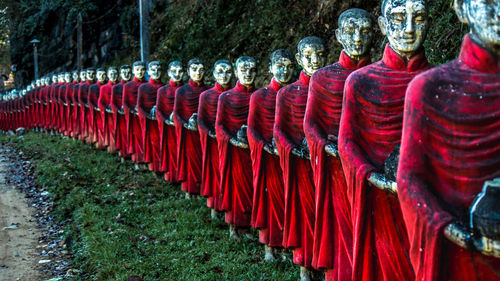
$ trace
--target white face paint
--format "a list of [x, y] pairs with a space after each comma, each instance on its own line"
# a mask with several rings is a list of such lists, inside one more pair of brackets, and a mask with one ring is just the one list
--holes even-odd
[[196, 83], [200, 83], [203, 79], [205, 72], [205, 68], [203, 64], [191, 64], [188, 70], [188, 72], [190, 79]]
[[323, 45], [313, 44], [307, 44], [302, 48], [301, 53], [296, 54], [296, 58], [299, 64], [303, 69], [303, 70], [308, 76], [312, 76], [314, 72], [325, 66], [326, 61], [325, 48]]
[[60, 83], [64, 83], [65, 82], [64, 75], [63, 73], [59, 74], [58, 75], [58, 82]]
[[461, 21], [468, 24], [470, 27], [471, 36], [474, 40], [494, 53], [500, 56], [500, 1], [496, 0], [463, 0], [463, 2], [460, 6], [455, 0], [455, 9]]
[[184, 73], [181, 65], [173, 65], [169, 67], [168, 75], [171, 81], [172, 81], [175, 83], [177, 83], [181, 81], [183, 77]]
[[214, 69], [213, 74], [218, 84], [225, 88], [228, 86], [231, 80], [233, 72], [232, 70], [232, 66], [226, 63], [220, 63], [216, 65], [215, 65]]
[[236, 75], [240, 84], [241, 84], [246, 87], [249, 87], [253, 85], [256, 75], [256, 65], [255, 61], [249, 60], [244, 60], [242, 61], [241, 61], [237, 64]]
[[393, 0], [384, 8], [383, 15], [379, 17], [379, 23], [382, 33], [387, 36], [391, 48], [400, 55], [408, 59], [415, 55], [425, 40], [429, 25], [426, 6], [426, 2], [422, 0]]
[[109, 80], [113, 82], [114, 83], [116, 83], [118, 80], [118, 71], [115, 69], [109, 69], [107, 74], [109, 78]]
[[80, 78], [79, 80], [79, 73], [76, 71], [72, 73], [72, 79], [77, 82], [79, 82]]
[[81, 71], [80, 74], [80, 79], [83, 83], [84, 82], [87, 80], [86, 71]]
[[137, 65], [139, 66], [133, 66], [133, 73], [135, 78], [139, 79], [143, 79], [146, 71], [145, 67], [141, 65]]
[[39, 79], [37, 80], [36, 81], [36, 86], [39, 87], [41, 86], [41, 80]]
[[52, 83], [58, 83], [58, 76], [57, 75], [53, 75], [52, 78]]
[[120, 72], [120, 76], [122, 80], [126, 81], [130, 81], [132, 77], [132, 72], [130, 68], [124, 68], [126, 69], [121, 69]]
[[336, 35], [337, 39], [342, 45], [346, 54], [350, 57], [357, 60], [361, 57], [365, 56], [369, 50], [372, 41], [373, 33], [373, 28], [371, 22], [371, 20], [361, 15], [357, 18], [352, 16], [348, 17], [341, 22], [341, 26], [336, 30]]
[[161, 76], [162, 71], [161, 70], [161, 65], [157, 64], [154, 64], [150, 66], [148, 70], [148, 75], [149, 75], [151, 79], [155, 80], [159, 80]]
[[87, 70], [87, 74], [86, 74], [88, 82], [89, 81], [94, 81], [96, 76], [96, 74], [95, 70]]
[[275, 60], [273, 64], [270, 67], [270, 72], [272, 73], [275, 80], [282, 85], [290, 84], [289, 83], [292, 78], [293, 74], [293, 68], [294, 64], [293, 63], [290, 59], [281, 57], [277, 60]]
[[101, 83], [105, 83], [107, 78], [106, 73], [105, 71], [97, 71], [97, 80]]

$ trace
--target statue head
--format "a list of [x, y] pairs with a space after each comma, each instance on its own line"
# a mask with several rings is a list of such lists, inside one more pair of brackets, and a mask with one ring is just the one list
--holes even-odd
[[284, 49], [280, 49], [273, 52], [270, 57], [270, 61], [269, 70], [273, 75], [274, 79], [281, 85], [285, 85], [289, 84], [293, 76], [294, 60], [292, 53], [288, 50]]
[[118, 80], [118, 71], [117, 67], [115, 67], [111, 66], [113, 67], [109, 67], [107, 71], [107, 75], [110, 81], [114, 83], [116, 83]]
[[256, 62], [254, 58], [247, 56], [242, 56], [237, 59], [235, 65], [235, 70], [236, 76], [240, 84], [241, 84], [246, 87], [248, 87], [253, 86], [256, 75]]
[[74, 70], [72, 73], [72, 77], [73, 81], [78, 82], [80, 81], [79, 72], [78, 70]]
[[191, 80], [199, 84], [203, 80], [205, 72], [205, 67], [203, 61], [197, 58], [194, 58], [189, 61], [187, 66], [188, 70], [188, 74]]
[[36, 83], [36, 87], [40, 87], [41, 85], [41, 79], [37, 79], [35, 83]]
[[215, 62], [213, 71], [213, 75], [215, 79], [218, 84], [225, 88], [230, 84], [233, 73], [232, 67], [231, 63], [227, 60], [222, 59], [224, 60], [219, 60]]
[[460, 21], [469, 25], [470, 29], [470, 35], [473, 40], [490, 51], [500, 57], [500, 1], [496, 0], [454, 0], [454, 8]]
[[106, 70], [103, 68], [98, 68], [97, 71], [97, 80], [102, 84], [106, 82], [107, 78], [106, 74]]
[[87, 81], [91, 82], [95, 82], [94, 81], [96, 77], [96, 69], [94, 68], [88, 68], [86, 71], [86, 73]]
[[146, 69], [145, 63], [141, 61], [137, 61], [133, 63], [133, 73], [134, 77], [140, 80], [142, 80], [143, 79], [145, 75]]
[[160, 80], [162, 72], [161, 65], [159, 61], [151, 61], [148, 65], [148, 74], [150, 78], [156, 81]]
[[120, 76], [122, 80], [126, 82], [131, 80], [132, 78], [132, 68], [128, 65], [122, 65], [120, 68]]
[[373, 33], [373, 19], [367, 11], [361, 9], [353, 8], [345, 11], [341, 14], [338, 20], [338, 27], [335, 32], [337, 40], [343, 47], [344, 51], [349, 57], [358, 61], [369, 52], [369, 49], [372, 41]]
[[66, 83], [70, 83], [71, 81], [71, 73], [69, 72], [65, 72], [64, 75], [64, 82]]
[[54, 74], [52, 76], [52, 83], [54, 84], [58, 83], [58, 75]]
[[87, 70], [81, 70], [80, 73], [80, 78], [81, 82], [85, 82], [87, 80], [86, 71]]
[[172, 81], [175, 83], [177, 83], [181, 81], [183, 77], [184, 71], [183, 73], [182, 63], [179, 61], [174, 61], [170, 63], [168, 67], [168, 74], [170, 81]]
[[64, 78], [64, 74], [66, 73], [62, 72], [60, 73], [58, 73], [57, 78], [58, 76], [58, 81], [59, 83], [63, 83], [65, 82]]
[[297, 49], [296, 59], [299, 65], [303, 68], [303, 72], [309, 76], [312, 76], [313, 73], [318, 70], [324, 66], [326, 62], [325, 45], [322, 39], [314, 36], [304, 37], [298, 44]]
[[378, 20], [381, 31], [388, 39], [390, 47], [397, 53], [404, 58], [409, 59], [419, 51], [425, 40], [429, 26], [427, 0], [383, 0], [382, 5], [382, 14]]

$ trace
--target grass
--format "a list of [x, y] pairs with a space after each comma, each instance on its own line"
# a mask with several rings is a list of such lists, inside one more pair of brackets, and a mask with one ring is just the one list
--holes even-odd
[[256, 242], [244, 239], [237, 243], [228, 239], [227, 225], [222, 220], [214, 222], [210, 218], [210, 210], [206, 207], [205, 198], [185, 199], [178, 185], [171, 185], [148, 171], [135, 171], [132, 162], [121, 163], [120, 158], [71, 139], [30, 132], [21, 137], [1, 135], [0, 142], [13, 144], [31, 159], [35, 167], [37, 184], [47, 187], [54, 202], [53, 216], [65, 224], [65, 237], [72, 241], [71, 250], [74, 255], [74, 263], [81, 273], [75, 280], [125, 280], [132, 275], [138, 275], [147, 280], [298, 280], [298, 268], [289, 261], [263, 262], [263, 246]]

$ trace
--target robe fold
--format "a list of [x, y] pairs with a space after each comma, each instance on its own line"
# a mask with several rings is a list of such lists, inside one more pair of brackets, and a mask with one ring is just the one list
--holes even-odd
[[458, 59], [417, 76], [408, 87], [405, 104], [402, 142], [397, 181], [402, 210], [410, 239], [410, 255], [416, 274], [416, 280], [436, 281], [441, 280], [461, 281], [500, 280], [500, 259], [487, 256], [461, 248], [444, 237], [443, 228], [451, 222], [457, 222], [469, 226], [469, 210], [475, 197], [481, 192], [484, 182], [500, 177], [500, 60], [476, 43], [466, 34]]
[[159, 153], [160, 149], [158, 125], [157, 121], [151, 118], [150, 110], [155, 106], [157, 98], [157, 90], [164, 85], [161, 81], [150, 79], [149, 83], [145, 83], [139, 86], [138, 91], [138, 97], [137, 106], [142, 135], [142, 145], [144, 149], [144, 161], [148, 163], [150, 171], [161, 172], [161, 166]]
[[356, 63], [343, 50], [337, 63], [327, 66], [315, 72], [311, 78], [309, 88], [309, 93], [304, 120], [304, 131], [310, 151], [315, 187], [315, 220], [313, 258], [313, 267], [317, 269], [325, 269], [330, 272], [325, 273], [326, 280], [350, 280], [352, 276], [352, 224], [350, 212], [350, 206], [347, 196], [347, 187], [340, 159], [326, 153], [325, 147], [329, 142], [328, 137], [336, 143], [340, 122], [345, 81], [350, 73], [359, 68], [365, 66], [370, 62], [370, 58], [365, 58]]
[[73, 81], [73, 82], [68, 84], [67, 86], [66, 95], [66, 105], [67, 103], [65, 115], [66, 121], [66, 136], [71, 137], [73, 133], [73, 112], [74, 108], [73, 103], [73, 94], [74, 88], [77, 83]]
[[73, 132], [72, 136], [75, 138], [80, 138], [81, 130], [81, 121], [80, 123], [81, 115], [81, 111], [79, 99], [79, 91], [80, 87], [86, 82], [80, 82], [74, 86], [73, 91], [72, 97], [73, 101], [73, 112], [72, 116], [73, 124]]
[[111, 101], [112, 89], [117, 84], [109, 80], [106, 84], [100, 87], [100, 90], [98, 102], [99, 111], [98, 134], [98, 143], [100, 147], [108, 147], [108, 152], [115, 152], [116, 148], [115, 142], [114, 135], [111, 134], [111, 127], [113, 123], [113, 114], [106, 111], [111, 109]]
[[99, 110], [98, 103], [100, 92], [100, 88], [105, 84], [98, 81], [90, 86], [89, 85], [88, 97], [88, 101], [90, 116], [89, 121], [90, 133], [90, 137], [89, 142], [92, 144], [96, 143], [99, 148], [103, 148], [98, 141], [98, 131], [101, 112]]
[[351, 214], [353, 225], [353, 280], [413, 280], [414, 274], [409, 258], [409, 241], [397, 197], [367, 183], [371, 172], [383, 173], [383, 164], [396, 145], [400, 144], [404, 101], [407, 85], [416, 75], [430, 68], [423, 49], [407, 62], [387, 45], [382, 60], [354, 72], [346, 79], [339, 137], [339, 151], [347, 184], [348, 196], [351, 206]]
[[301, 146], [304, 137], [303, 122], [308, 94], [308, 90], [310, 77], [301, 71], [299, 80], [283, 88], [278, 92], [277, 96], [274, 131], [274, 137], [280, 157], [280, 165], [283, 171], [284, 183], [285, 209], [283, 233], [283, 247], [293, 248], [293, 262], [298, 265], [310, 268], [312, 264], [314, 217], [314, 188], [312, 167], [309, 160], [297, 157], [291, 153], [293, 148]]
[[80, 105], [80, 140], [85, 140], [89, 135], [89, 129], [90, 111], [88, 105], [88, 95], [89, 87], [94, 83], [91, 81], [85, 81], [87, 82], [81, 84], [79, 88], [78, 97]]
[[124, 113], [125, 113], [127, 141], [127, 153], [131, 154], [133, 162], [142, 163], [144, 157], [142, 143], [142, 134], [138, 116], [136, 113], [137, 98], [138, 92], [138, 88], [141, 84], [145, 83], [144, 79], [139, 79], [135, 77], [132, 81], [126, 83], [123, 87], [123, 102], [122, 104]]
[[170, 81], [168, 84], [158, 89], [157, 93], [156, 110], [156, 115], [158, 123], [160, 143], [161, 171], [165, 172], [165, 180], [171, 183], [178, 183], [177, 173], [178, 175], [177, 162], [177, 144], [175, 127], [165, 123], [165, 121], [169, 119], [173, 111], [175, 100], [175, 96], [176, 90], [183, 84]]
[[221, 212], [222, 200], [220, 189], [219, 157], [218, 154], [217, 140], [209, 136], [209, 131], [215, 134], [215, 123], [218, 99], [221, 93], [225, 91], [223, 87], [217, 83], [216, 83], [214, 87], [201, 93], [199, 101], [197, 121], [200, 138], [202, 154], [202, 169], [200, 194], [205, 197], [207, 197], [207, 206]]
[[60, 88], [59, 99], [59, 109], [60, 107], [59, 117], [60, 123], [59, 127], [59, 132], [60, 132], [66, 135], [67, 129], [67, 120], [66, 116], [67, 110], [67, 93], [68, 83], [63, 83]]
[[254, 228], [259, 229], [259, 241], [272, 247], [281, 247], [283, 239], [284, 205], [284, 190], [283, 175], [278, 156], [270, 154], [263, 149], [265, 145], [272, 144], [277, 92], [282, 86], [273, 78], [268, 86], [254, 92], [250, 100], [248, 122], [248, 139], [252, 162], [253, 180], [253, 191], [251, 225]]
[[123, 80], [118, 84], [114, 85], [112, 88], [112, 94], [110, 104], [112, 111], [112, 117], [113, 115], [112, 124], [110, 127], [111, 131], [110, 136], [111, 139], [115, 139], [115, 146], [118, 151], [120, 156], [127, 158], [130, 156], [127, 151], [127, 129], [126, 124], [125, 115], [119, 112], [122, 108], [123, 100], [123, 86], [126, 82]]
[[233, 146], [229, 141], [236, 136], [241, 127], [247, 123], [250, 97], [254, 90], [253, 87], [247, 88], [238, 82], [236, 86], [232, 89], [223, 93], [219, 96], [215, 125], [219, 156], [220, 180], [220, 188], [223, 200], [222, 205], [222, 210], [226, 211], [225, 221], [230, 224], [243, 227], [250, 226], [251, 219], [253, 192], [252, 181], [252, 164], [249, 150]]
[[187, 122], [193, 113], [197, 113], [200, 94], [208, 88], [204, 85], [195, 83], [190, 79], [189, 84], [179, 87], [176, 91], [173, 112], [176, 133], [177, 145], [177, 156], [178, 180], [181, 181], [181, 187], [183, 191], [192, 194], [200, 194], [201, 176], [202, 156], [199, 132], [186, 129], [183, 125]]

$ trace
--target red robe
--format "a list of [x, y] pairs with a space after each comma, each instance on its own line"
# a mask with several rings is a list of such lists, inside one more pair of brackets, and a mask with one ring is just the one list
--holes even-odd
[[351, 204], [351, 213], [353, 225], [353, 280], [413, 280], [414, 274], [408, 255], [409, 243], [398, 199], [393, 195], [368, 184], [368, 178], [373, 171], [383, 173], [383, 164], [396, 145], [400, 144], [405, 93], [408, 84], [417, 74], [430, 68], [423, 49], [407, 63], [387, 45], [382, 60], [359, 70], [350, 75], [346, 82], [339, 136], [339, 150], [347, 183], [348, 196]]
[[215, 126], [219, 155], [220, 179], [220, 189], [223, 197], [222, 210], [226, 211], [225, 221], [236, 226], [250, 226], [251, 222], [252, 202], [253, 197], [252, 178], [252, 164], [249, 150], [233, 146], [229, 141], [231, 138], [235, 138], [241, 127], [247, 123], [249, 107], [250, 97], [254, 90], [253, 87], [247, 88], [238, 82], [233, 89], [222, 93], [219, 97]]
[[150, 79], [148, 83], [140, 85], [138, 89], [138, 96], [137, 107], [142, 133], [142, 146], [144, 149], [144, 161], [149, 163], [149, 168], [151, 171], [160, 172], [161, 166], [159, 151], [160, 151], [160, 140], [157, 121], [150, 118], [150, 110], [155, 106], [157, 98], [157, 92], [160, 87], [164, 85], [161, 81]]
[[402, 142], [398, 174], [398, 183], [399, 197], [411, 244], [410, 255], [416, 274], [416, 280], [448, 280], [459, 281], [500, 280], [500, 259], [487, 256], [461, 248], [443, 237], [443, 228], [452, 221], [460, 222], [464, 225], [469, 225], [469, 209], [474, 199], [482, 189], [484, 182], [500, 176], [500, 60], [481, 47], [466, 34], [459, 58], [449, 63], [433, 69], [420, 75], [412, 81], [408, 87], [405, 106]]
[[306, 267], [311, 267], [312, 263], [314, 219], [314, 192], [313, 174], [310, 161], [306, 159], [297, 157], [292, 154], [292, 148], [300, 146], [305, 136], [303, 129], [303, 122], [308, 94], [308, 89], [310, 77], [303, 72], [301, 72], [299, 80], [281, 89], [278, 93], [277, 97], [274, 132], [274, 136], [280, 157], [280, 164], [283, 170], [285, 193], [285, 210], [283, 236], [283, 246], [289, 248], [293, 248], [293, 260], [295, 264]]
[[89, 128], [90, 112], [88, 102], [88, 94], [89, 88], [93, 83], [90, 81], [85, 81], [87, 82], [81, 84], [79, 88], [78, 97], [80, 105], [80, 140], [84, 140], [89, 134]]
[[58, 129], [57, 128], [57, 117], [56, 119], [57, 113], [57, 104], [58, 106], [57, 98], [57, 93], [59, 89], [60, 85], [59, 83], [55, 83], [51, 86], [49, 94], [50, 105], [49, 108], [49, 129], [54, 130]]
[[66, 117], [65, 119], [66, 113], [66, 95], [67, 87], [68, 83], [62, 83], [59, 89], [58, 98], [58, 104], [59, 110], [58, 114], [59, 126], [59, 132], [61, 133], [65, 133], [66, 129]]
[[117, 112], [122, 109], [123, 99], [123, 85], [126, 83], [123, 79], [120, 83], [112, 87], [112, 94], [110, 104], [113, 114], [112, 112], [113, 117], [112, 124], [110, 124], [111, 133], [110, 134], [110, 139], [115, 139], [115, 145], [121, 157], [129, 157], [127, 147], [127, 131], [125, 115]]
[[177, 174], [177, 145], [175, 127], [166, 124], [165, 121], [170, 118], [170, 116], [173, 111], [176, 90], [183, 84], [170, 81], [168, 84], [158, 89], [157, 93], [156, 110], [156, 115], [158, 123], [160, 143], [161, 171], [165, 172], [165, 180], [171, 183], [178, 183]]
[[268, 86], [254, 92], [250, 100], [248, 122], [248, 140], [251, 154], [253, 177], [253, 202], [251, 222], [252, 227], [259, 229], [259, 241], [272, 247], [281, 247], [283, 239], [284, 207], [284, 190], [283, 175], [278, 156], [270, 154], [263, 149], [264, 145], [272, 143], [277, 91], [281, 88], [281, 85], [273, 78]]
[[104, 85], [100, 87], [100, 92], [98, 102], [99, 111], [98, 134], [98, 140], [99, 146], [103, 147], [108, 146], [108, 151], [113, 152], [116, 150], [115, 143], [114, 135], [111, 134], [111, 127], [113, 123], [113, 115], [111, 112], [107, 112], [111, 109], [110, 103], [111, 103], [112, 88], [117, 84], [110, 80], [109, 82]]
[[75, 138], [79, 138], [81, 133], [81, 121], [80, 123], [81, 116], [81, 112], [79, 98], [79, 90], [81, 85], [85, 84], [85, 82], [80, 82], [74, 86], [72, 95], [73, 103], [73, 113], [72, 117], [73, 123], [73, 132], [72, 136]]
[[90, 136], [91, 134], [90, 143], [97, 143], [98, 147], [102, 149], [102, 143], [98, 143], [98, 132], [100, 116], [101, 112], [99, 111], [98, 102], [100, 93], [100, 89], [104, 84], [98, 81], [89, 87], [88, 97], [88, 101], [90, 114], [90, 124], [89, 122], [90, 130]]
[[70, 83], [68, 83], [66, 88], [65, 99], [66, 104], [65, 109], [65, 120], [66, 124], [65, 135], [67, 136], [71, 136], [72, 132], [73, 125], [72, 121], [73, 109], [73, 104], [72, 95], [74, 87], [77, 84], [74, 82]]
[[205, 91], [200, 95], [197, 120], [202, 152], [202, 164], [201, 185], [200, 194], [205, 197], [207, 197], [207, 206], [218, 211], [222, 211], [222, 198], [220, 190], [220, 183], [219, 162], [217, 140], [209, 136], [208, 131], [215, 132], [215, 123], [218, 99], [221, 93], [225, 91], [217, 82], [214, 87]]
[[208, 88], [205, 85], [196, 83], [190, 80], [188, 85], [182, 86], [176, 90], [174, 108], [173, 109], [177, 143], [177, 154], [178, 180], [182, 182], [181, 187], [183, 191], [192, 194], [199, 194], [201, 181], [201, 172], [202, 156], [199, 132], [188, 130], [183, 126], [189, 119], [193, 113], [197, 113], [200, 94]]
[[132, 160], [139, 163], [143, 162], [143, 149], [141, 144], [142, 140], [142, 136], [141, 129], [138, 116], [134, 113], [130, 112], [136, 109], [137, 101], [138, 87], [146, 81], [144, 79], [140, 80], [135, 77], [132, 81], [126, 83], [123, 87], [123, 109], [125, 114], [127, 137], [127, 153], [132, 155]]
[[50, 86], [45, 86], [41, 89], [40, 96], [41, 105], [40, 110], [40, 117], [41, 127], [47, 129], [47, 121], [48, 115], [47, 110], [49, 102], [49, 99], [48, 94], [50, 90]]
[[337, 139], [340, 122], [345, 81], [350, 73], [359, 68], [365, 66], [370, 62], [369, 58], [362, 59], [359, 63], [354, 62], [343, 50], [338, 62], [316, 71], [310, 80], [308, 100], [304, 120], [304, 131], [310, 150], [312, 167], [314, 175], [315, 191], [315, 222], [313, 256], [313, 266], [318, 269], [325, 269], [329, 270], [326, 275], [326, 280], [350, 280], [352, 276], [352, 224], [350, 212], [350, 206], [347, 195], [347, 187], [340, 159], [329, 155], [325, 151], [325, 147], [328, 142], [328, 137]]

